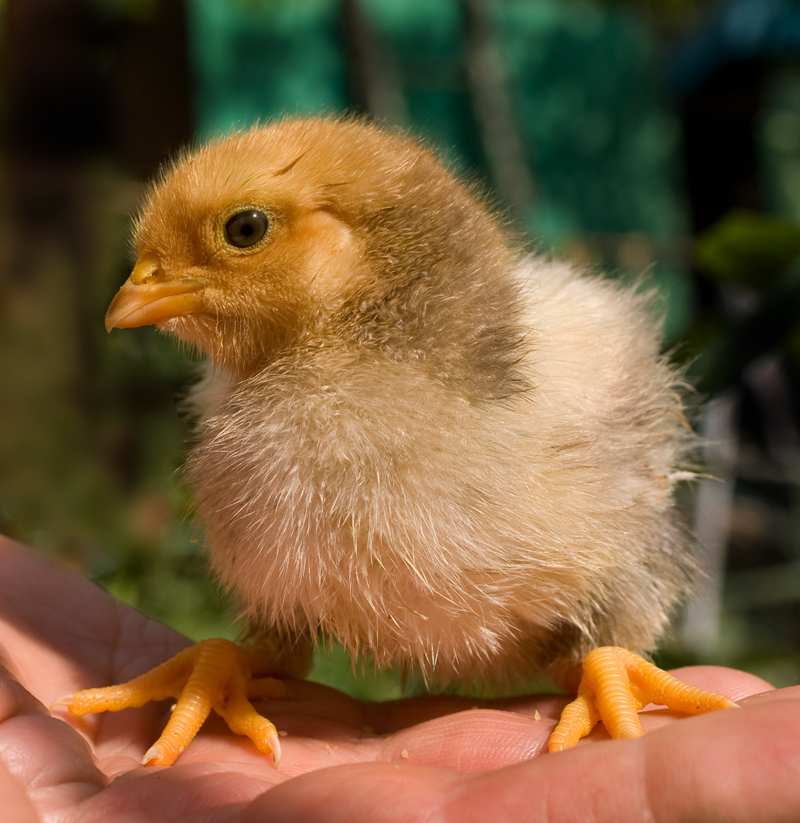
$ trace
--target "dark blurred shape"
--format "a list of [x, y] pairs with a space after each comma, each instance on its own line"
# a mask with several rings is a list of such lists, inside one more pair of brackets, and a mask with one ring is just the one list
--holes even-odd
[[341, 0], [340, 13], [340, 25], [343, 51], [347, 72], [348, 89], [354, 109], [371, 116], [375, 119], [388, 125], [407, 126], [409, 117], [406, 101], [394, 55], [381, 35], [375, 28], [365, 13], [359, 0]]
[[695, 25], [684, 32], [673, 52], [670, 68], [671, 82], [681, 96], [690, 95], [703, 83], [727, 66], [748, 64], [753, 60], [776, 60], [796, 55], [800, 49], [800, 7], [795, 0], [717, 0], [709, 3], [706, 12]]
[[105, 113], [97, 103], [102, 98], [100, 81], [91, 60], [93, 38], [85, 3], [75, 0], [10, 0], [5, 4], [7, 89], [8, 111], [6, 130], [8, 147], [14, 154], [53, 158], [84, 157], [104, 143]]
[[[508, 74], [497, 29], [495, 25], [496, 4], [487, 0], [460, 0], [465, 25], [466, 77], [476, 121], [492, 183], [505, 203], [509, 205], [523, 225], [533, 225], [536, 187], [514, 113], [508, 83]], [[532, 155], [535, 151], [529, 146], [527, 151]]]
[[76, 0], [10, 0], [5, 4], [7, 93], [6, 146], [14, 159], [28, 158], [37, 163], [59, 160], [71, 163], [106, 151], [137, 174], [147, 174], [173, 150], [192, 136], [192, 95], [188, 69], [185, 1], [177, 0], [152, 4], [153, 15], [135, 18]]
[[[126, 351], [111, 352], [102, 322], [104, 308], [127, 267], [129, 216], [136, 206], [141, 177], [147, 176], [192, 133], [192, 99], [186, 53], [185, 2], [179, 1], [107, 4], [64, 0], [9, 0], [3, 5], [5, 44], [4, 172], [0, 194], [0, 350], [4, 367], [0, 390], [0, 530], [34, 544], [88, 574], [121, 581], [146, 553], [156, 550], [148, 520], [137, 516], [138, 499], [159, 501], [149, 509], [179, 513], [183, 502], [175, 500], [169, 481], [179, 456], [181, 434], [174, 407], [174, 392], [188, 377], [190, 365], [136, 371], [137, 358], [157, 358], [159, 340], [138, 340]], [[156, 574], [182, 554], [186, 536], [168, 543], [173, 552], [150, 564]], [[138, 595], [144, 586], [128, 599], [147, 605]]]
[[110, 50], [111, 64], [108, 79], [113, 127], [112, 150], [119, 162], [138, 177], [147, 177], [180, 146], [191, 140], [194, 134], [193, 89], [189, 69], [186, 0], [163, 0], [152, 4], [153, 13], [143, 19], [119, 18], [111, 23], [111, 37], [107, 46]]
[[800, 324], [800, 263], [794, 263], [783, 272], [773, 287], [755, 309], [744, 316], [732, 321], [719, 342], [712, 347], [700, 388], [712, 394], [717, 394], [742, 381], [745, 369], [758, 358], [777, 349]]
[[755, 132], [761, 111], [765, 64], [758, 59], [723, 66], [696, 86], [682, 101], [680, 108], [683, 124], [685, 171], [694, 232], [704, 231], [731, 209], [761, 210], [764, 204], [761, 186], [760, 165]]
[[797, 58], [800, 53], [800, 4], [795, 0], [724, 0], [712, 4], [698, 23], [679, 38], [669, 61], [668, 72], [673, 90], [679, 99], [684, 127], [687, 181], [695, 231], [703, 231], [733, 208], [764, 210], [763, 178], [756, 134], [763, 111], [766, 77], [778, 61]]

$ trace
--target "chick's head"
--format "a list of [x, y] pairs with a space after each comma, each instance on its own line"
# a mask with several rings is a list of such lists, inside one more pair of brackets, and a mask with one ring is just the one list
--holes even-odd
[[367, 305], [417, 276], [422, 266], [429, 272], [439, 259], [458, 255], [459, 236], [469, 233], [470, 249], [506, 248], [495, 236], [499, 231], [485, 210], [428, 152], [413, 143], [356, 121], [318, 119], [288, 121], [235, 134], [179, 156], [160, 176], [149, 192], [135, 227], [136, 264], [107, 311], [107, 329], [153, 324], [204, 351], [216, 363], [240, 375], [258, 367], [282, 346], [298, 340], [311, 329], [320, 330], [347, 305]]

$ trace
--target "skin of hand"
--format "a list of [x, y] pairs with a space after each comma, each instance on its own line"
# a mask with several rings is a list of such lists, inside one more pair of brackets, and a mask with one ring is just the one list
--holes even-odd
[[95, 715], [71, 726], [50, 715], [45, 707], [58, 695], [99, 682], [119, 681], [141, 672], [189, 643], [187, 639], [118, 602], [92, 584], [12, 542], [0, 539], [0, 792], [3, 819], [19, 823], [38, 821], [201, 821], [284, 822], [452, 820], [579, 821], [797, 821], [800, 812], [800, 687], [777, 690], [750, 674], [712, 667], [683, 668], [677, 675], [690, 684], [731, 694], [744, 708], [680, 720], [660, 709], [642, 712], [646, 735], [638, 740], [610, 741], [601, 727], [573, 751], [540, 755], [567, 697], [542, 695], [477, 703], [467, 698], [424, 697], [379, 704], [366, 704], [314, 683], [290, 680], [291, 698], [269, 703], [269, 713], [285, 736], [286, 766], [277, 772], [244, 738], [233, 736], [220, 722], [209, 721], [175, 767], [144, 769], [137, 763], [163, 723], [164, 704], [119, 713]]

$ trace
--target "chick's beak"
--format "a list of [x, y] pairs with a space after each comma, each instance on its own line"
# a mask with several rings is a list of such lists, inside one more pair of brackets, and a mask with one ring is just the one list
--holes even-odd
[[166, 278], [160, 266], [160, 262], [156, 256], [145, 252], [138, 259], [129, 277], [112, 300], [105, 317], [105, 325], [108, 332], [115, 328], [127, 328], [159, 323], [176, 317], [200, 313], [205, 308], [205, 302], [202, 292], [206, 284], [197, 278]]

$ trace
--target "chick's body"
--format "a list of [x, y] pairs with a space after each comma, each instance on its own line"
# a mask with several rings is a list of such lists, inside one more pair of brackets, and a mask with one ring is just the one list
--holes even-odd
[[[291, 121], [229, 137], [181, 160], [153, 191], [137, 228], [139, 252], [157, 256], [161, 270], [192, 271], [208, 283], [205, 310], [165, 321], [163, 327], [207, 350], [214, 365], [194, 396], [202, 420], [189, 471], [214, 570], [241, 598], [252, 627], [251, 637], [268, 651], [277, 673], [306, 673], [311, 639], [321, 634], [377, 661], [419, 670], [431, 681], [511, 687], [562, 662], [579, 662], [590, 649], [607, 643], [640, 650], [652, 647], [691, 570], [687, 536], [676, 515], [670, 491], [688, 441], [673, 369], [659, 356], [659, 329], [640, 295], [560, 263], [522, 255], [479, 198], [416, 145], [359, 122]], [[262, 208], [270, 217], [270, 235], [255, 252], [214, 251], [214, 223], [242, 206]]]
[[549, 740], [551, 751], [573, 746], [601, 720], [613, 737], [640, 736], [637, 710], [651, 700], [691, 714], [734, 705], [724, 696], [690, 689], [629, 651], [651, 648], [691, 576], [690, 541], [676, 514], [672, 494], [690, 438], [683, 419], [677, 372], [659, 355], [659, 328], [641, 294], [559, 263], [523, 254], [473, 189], [458, 182], [430, 153], [405, 139], [357, 121], [292, 120], [230, 136], [180, 158], [153, 187], [136, 227], [137, 264], [107, 311], [107, 328], [154, 324], [208, 353], [212, 365], [193, 395], [200, 426], [188, 468], [214, 569], [223, 582], [237, 591], [250, 625], [245, 649], [221, 640], [204, 641], [131, 683], [77, 693], [64, 701], [74, 715], [121, 708], [172, 695], [179, 699], [161, 738], [145, 753], [144, 764], [169, 765], [188, 744], [211, 707], [278, 764], [281, 749], [276, 729], [247, 700], [265, 687], [253, 674], [305, 675], [318, 638], [337, 639], [353, 654], [420, 672], [430, 683], [514, 688], [549, 670], [566, 680], [583, 661], [580, 685]]
[[[471, 397], [466, 390], [431, 377], [427, 360], [411, 362], [341, 342], [320, 340], [284, 355], [213, 400], [189, 466], [214, 568], [239, 593], [255, 626], [282, 639], [290, 656], [298, 636], [319, 630], [343, 643], [352, 653], [367, 652], [380, 664], [416, 665], [439, 682], [481, 680], [510, 686], [564, 658], [577, 662], [597, 644], [648, 649], [664, 627], [668, 609], [686, 582], [685, 534], [674, 520], [669, 491], [679, 418], [668, 370], [630, 336], [630, 319], [619, 310], [638, 308], [612, 288], [598, 288], [563, 268], [547, 265], [525, 272], [545, 278], [530, 309], [539, 329], [555, 333], [521, 360], [532, 388], [501, 400]], [[579, 324], [594, 335], [578, 344], [566, 314], [577, 298], [585, 309]], [[609, 365], [611, 344], [624, 359]], [[547, 354], [548, 366], [536, 369], [536, 356]], [[305, 674], [301, 660], [284, 671]]]

